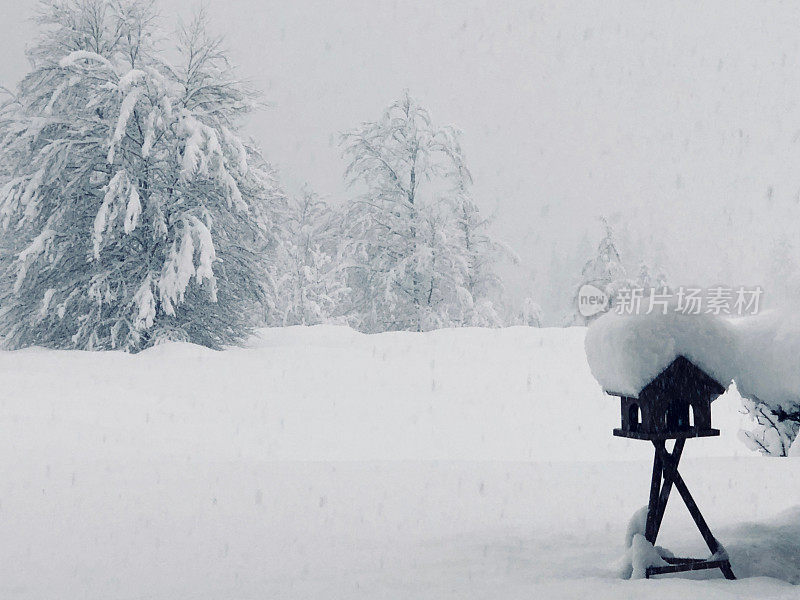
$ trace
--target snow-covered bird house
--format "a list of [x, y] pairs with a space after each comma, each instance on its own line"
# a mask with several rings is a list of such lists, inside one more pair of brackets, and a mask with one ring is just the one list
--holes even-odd
[[[607, 393], [620, 399], [621, 427], [613, 430], [615, 436], [647, 440], [654, 446], [653, 470], [645, 524], [636, 547], [649, 548], [650, 556], [644, 572], [646, 576], [718, 568], [727, 579], [735, 578], [725, 549], [713, 535], [678, 470], [679, 464], [687, 438], [719, 435], [720, 431], [711, 427], [711, 404], [730, 384], [737, 348], [730, 324], [712, 315], [687, 316], [674, 312], [625, 316], [607, 312], [588, 328], [586, 339], [587, 360], [594, 376]], [[707, 558], [687, 558], [677, 557], [655, 545], [672, 487], [677, 489], [711, 552]], [[667, 440], [675, 440], [671, 452], [666, 447]]]
[[635, 395], [631, 395], [609, 391], [609, 395], [620, 396], [621, 412], [621, 427], [614, 430], [614, 435], [639, 439], [666, 439], [680, 437], [699, 437], [719, 435], [719, 430], [711, 428], [711, 402], [725, 392], [725, 387], [685, 357], [679, 355], [666, 368]]

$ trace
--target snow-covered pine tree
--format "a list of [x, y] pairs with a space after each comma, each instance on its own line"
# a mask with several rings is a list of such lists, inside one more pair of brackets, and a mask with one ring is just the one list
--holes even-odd
[[33, 68], [0, 113], [0, 226], [2, 234], [0, 257], [0, 333], [11, 348], [37, 344], [54, 347], [139, 350], [163, 339], [181, 339], [215, 347], [240, 340], [254, 323], [269, 263], [272, 206], [284, 201], [272, 170], [239, 134], [239, 121], [254, 105], [254, 96], [234, 78], [219, 40], [208, 36], [202, 15], [182, 31], [178, 44], [179, 65], [169, 65], [155, 42], [154, 3], [140, 0], [46, 0], [38, 20], [44, 31], [30, 53]]
[[582, 276], [585, 281], [596, 281], [607, 285], [616, 281], [627, 281], [627, 274], [622, 262], [616, 243], [613, 229], [606, 219], [602, 219], [605, 234], [599, 243], [595, 257], [587, 261], [582, 271]]
[[346, 285], [344, 266], [341, 259], [341, 224], [335, 211], [315, 193], [306, 187], [300, 196], [291, 199], [285, 219], [285, 231], [282, 247], [285, 259], [284, 272], [279, 275], [277, 287], [280, 291], [280, 305], [275, 315], [280, 321], [279, 325], [312, 325], [327, 322], [341, 316], [346, 305], [349, 291]]
[[[611, 301], [612, 305], [620, 289], [634, 286], [635, 282], [628, 277], [617, 247], [613, 228], [606, 219], [601, 218], [604, 231], [604, 235], [599, 244], [595, 255], [584, 264], [581, 275], [581, 285], [591, 284], [604, 291]], [[575, 322], [585, 325], [588, 319], [577, 312], [577, 294], [573, 299], [573, 306], [576, 307]]]
[[353, 310], [352, 321], [357, 328], [367, 331], [400, 330], [420, 331], [449, 325], [488, 324], [497, 317], [487, 296], [497, 282], [490, 253], [496, 250], [485, 232], [485, 224], [467, 193], [471, 181], [460, 145], [458, 132], [453, 127], [436, 127], [429, 114], [406, 91], [402, 98], [388, 107], [379, 121], [365, 123], [341, 137], [348, 164], [345, 176], [349, 183], [362, 188], [363, 194], [351, 203], [347, 212], [349, 251], [348, 283], [352, 291]]

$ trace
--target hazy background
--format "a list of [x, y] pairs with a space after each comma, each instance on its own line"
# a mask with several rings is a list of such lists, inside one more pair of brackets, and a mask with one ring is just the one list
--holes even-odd
[[[764, 285], [767, 300], [783, 270], [796, 264], [795, 238], [800, 208], [800, 5], [776, 3], [560, 2], [403, 1], [219, 0], [206, 3], [215, 30], [226, 35], [235, 63], [264, 93], [272, 108], [254, 117], [251, 132], [280, 171], [287, 190], [296, 192], [304, 182], [335, 202], [347, 197], [336, 133], [375, 117], [407, 86], [439, 123], [453, 123], [464, 131], [463, 143], [475, 181], [474, 194], [482, 209], [495, 217], [494, 234], [512, 245], [523, 259], [520, 267], [504, 269], [508, 287], [513, 296], [533, 295], [552, 316], [599, 239], [598, 215], [605, 214], [617, 225], [628, 260], [662, 263], [674, 285], [703, 284]], [[34, 34], [34, 0], [0, 0], [0, 85], [11, 86], [27, 71], [24, 49]], [[169, 24], [178, 16], [188, 19], [197, 3], [191, 0], [161, 0], [161, 14]]]

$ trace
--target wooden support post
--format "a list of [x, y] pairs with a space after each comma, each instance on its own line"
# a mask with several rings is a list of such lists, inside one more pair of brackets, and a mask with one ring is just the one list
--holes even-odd
[[682, 497], [689, 511], [709, 549], [712, 554], [716, 553], [719, 548], [719, 543], [714, 537], [698, 508], [685, 483], [677, 470], [677, 464], [672, 461], [664, 446], [662, 441], [660, 445], [656, 444], [657, 450], [661, 458], [662, 463], [666, 465], [665, 472], [665, 477], [668, 481], [672, 481]]
[[660, 455], [657, 447], [654, 456], [653, 467], [645, 531], [645, 538], [652, 544], [654, 544], [657, 536], [657, 528], [655, 528], [659, 496], [663, 472], [663, 460]]
[[[657, 510], [655, 518], [655, 533], [654, 540], [657, 535], [661, 525], [674, 480], [665, 473], [664, 478], [664, 482], [659, 495]], [[679, 462], [685, 445], [685, 439], [676, 439], [671, 456], [671, 463], [676, 466]], [[666, 451], [665, 443], [661, 440], [660, 445]], [[659, 454], [659, 449], [656, 447], [656, 454]], [[665, 469], [662, 465], [662, 471]]]
[[727, 580], [735, 578], [728, 559], [717, 555], [721, 547], [711, 531], [678, 471], [678, 466], [684, 447], [685, 439], [676, 440], [672, 453], [667, 452], [664, 439], [652, 440], [655, 449], [653, 470], [645, 533], [645, 537], [650, 543], [655, 544], [673, 484], [679, 492], [712, 555], [710, 559], [665, 558], [666, 566], [650, 567], [646, 570], [646, 578], [652, 575], [706, 569], [719, 568]]

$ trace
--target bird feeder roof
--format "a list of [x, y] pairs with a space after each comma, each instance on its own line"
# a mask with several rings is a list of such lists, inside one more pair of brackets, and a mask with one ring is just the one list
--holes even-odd
[[733, 329], [727, 320], [711, 314], [689, 315], [670, 310], [667, 314], [657, 313], [634, 315], [622, 315], [612, 311], [600, 317], [588, 329], [585, 342], [587, 359], [593, 375], [608, 394], [638, 398], [641, 392], [681, 356], [725, 390], [733, 379], [737, 348]]

